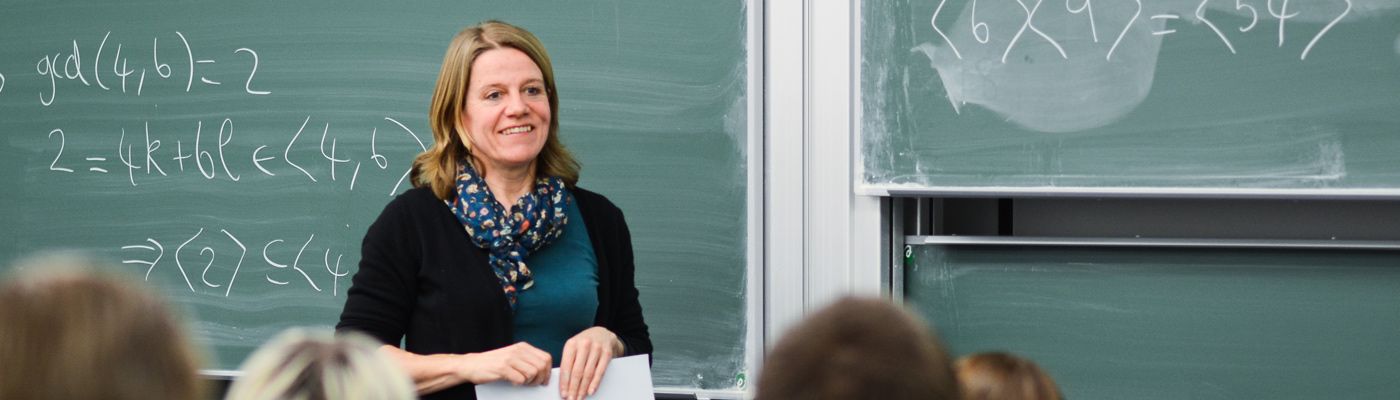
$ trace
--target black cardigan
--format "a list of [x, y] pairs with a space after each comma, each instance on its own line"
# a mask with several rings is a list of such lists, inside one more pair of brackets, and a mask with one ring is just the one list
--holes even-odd
[[[362, 257], [337, 328], [364, 332], [385, 343], [397, 346], [404, 338], [403, 349], [416, 354], [459, 354], [489, 351], [515, 343], [513, 314], [488, 259], [488, 252], [472, 244], [463, 227], [450, 208], [427, 187], [408, 190], [391, 201], [369, 229], [362, 243]], [[598, 261], [599, 305], [594, 324], [614, 332], [624, 344], [626, 355], [651, 353], [652, 347], [634, 283], [634, 266], [630, 234], [621, 210], [601, 195], [577, 187], [571, 190], [577, 202]], [[422, 397], [426, 399], [475, 399], [474, 385], [464, 384]]]

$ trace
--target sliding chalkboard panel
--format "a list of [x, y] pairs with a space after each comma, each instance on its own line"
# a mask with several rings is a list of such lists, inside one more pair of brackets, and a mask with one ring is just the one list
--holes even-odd
[[1171, 0], [1085, 1], [870, 0], [862, 2], [860, 66], [862, 185], [871, 193], [1019, 191], [1025, 193], [1322, 193], [1397, 196], [1400, 185], [1400, 0], [1237, 1]]
[[1255, 398], [1288, 399], [1345, 398], [1396, 398], [1400, 393], [1393, 380], [1400, 369], [1400, 346], [1395, 345], [1394, 334], [1400, 330], [1400, 255], [1392, 252], [1268, 250], [1233, 250], [972, 246], [916, 246], [906, 274], [906, 300], [932, 323], [955, 354], [1006, 349], [1033, 359], [1055, 377], [1067, 399], [1169, 398]]
[[584, 164], [580, 185], [609, 196], [627, 215], [635, 243], [638, 284], [655, 345], [655, 382], [662, 387], [728, 389], [745, 368], [746, 184], [746, 9], [744, 1], [669, 2], [656, 1], [354, 2], [103, 1], [8, 1], [0, 18], [0, 235], [0, 262], [46, 248], [78, 248], [100, 253], [160, 288], [196, 318], [196, 329], [216, 357], [210, 369], [233, 369], [266, 338], [291, 325], [334, 325], [359, 258], [360, 239], [384, 205], [410, 185], [403, 180], [412, 160], [432, 139], [427, 122], [428, 101], [448, 42], [461, 28], [489, 19], [501, 19], [534, 31], [549, 48], [561, 92], [561, 137]]

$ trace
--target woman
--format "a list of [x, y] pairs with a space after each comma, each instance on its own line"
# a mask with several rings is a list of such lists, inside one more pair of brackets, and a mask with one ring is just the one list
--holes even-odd
[[357, 332], [334, 333], [328, 330], [315, 330], [293, 327], [262, 346], [245, 361], [240, 369], [246, 373], [232, 384], [225, 400], [412, 400], [417, 399], [412, 383], [395, 362], [376, 350], [381, 344]]
[[474, 399], [474, 385], [505, 379], [517, 385], [547, 385], [552, 364], [560, 366], [560, 396], [572, 400], [594, 393], [612, 357], [652, 352], [633, 278], [634, 269], [630, 235], [620, 210], [602, 196], [575, 186], [579, 167], [558, 138], [558, 99], [551, 64], [541, 43], [530, 32], [495, 20], [462, 30], [448, 48], [432, 101], [430, 123], [436, 140], [433, 147], [416, 158], [410, 173], [415, 187], [393, 200], [369, 229], [362, 244], [362, 258], [337, 329], [362, 330], [386, 344], [381, 349], [400, 362], [426, 399]]
[[0, 288], [0, 399], [68, 400], [75, 399], [143, 400], [148, 399], [196, 400], [207, 398], [198, 370], [201, 357], [176, 316], [161, 298], [137, 281], [105, 271], [114, 267], [76, 253], [50, 253], [15, 264], [14, 272]]

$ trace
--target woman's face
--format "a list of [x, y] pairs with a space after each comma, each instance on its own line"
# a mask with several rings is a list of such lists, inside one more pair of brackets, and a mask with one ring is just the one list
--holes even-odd
[[473, 61], [465, 105], [461, 114], [458, 132], [464, 142], [469, 143], [472, 153], [485, 170], [529, 168], [545, 144], [552, 116], [542, 72], [536, 64], [522, 51], [511, 48], [498, 48], [483, 52]]

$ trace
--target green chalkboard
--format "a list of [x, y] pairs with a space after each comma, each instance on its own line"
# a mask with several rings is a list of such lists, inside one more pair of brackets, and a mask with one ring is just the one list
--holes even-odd
[[1271, 191], [1400, 194], [1400, 0], [1265, 1], [1261, 0], [991, 1], [961, 0], [866, 0], [861, 5], [860, 66], [862, 185], [873, 192], [1018, 190], [1024, 192], [1228, 192]]
[[654, 382], [660, 387], [728, 390], [745, 368], [746, 282], [747, 13], [744, 0], [692, 2], [606, 0], [481, 2], [441, 1], [158, 1], [140, 2], [72, 1], [8, 1], [0, 18], [0, 221], [0, 263], [47, 248], [80, 248], [126, 263], [120, 265], [160, 288], [195, 317], [195, 329], [216, 356], [210, 369], [235, 369], [253, 348], [289, 325], [334, 325], [358, 261], [362, 235], [387, 202], [410, 186], [403, 180], [412, 159], [432, 139], [427, 120], [429, 98], [448, 42], [463, 27], [497, 18], [530, 29], [548, 46], [561, 92], [561, 137], [583, 164], [580, 185], [608, 196], [626, 212], [635, 244], [638, 285], [656, 349]]
[[1045, 367], [1058, 383], [1067, 399], [1247, 398], [1292, 399], [1343, 398], [1396, 398], [1400, 393], [1393, 380], [1400, 369], [1400, 346], [1395, 346], [1395, 333], [1400, 331], [1400, 269], [1400, 254], [1383, 252], [1264, 250], [1136, 249], [915, 246], [912, 262], [906, 266], [906, 300], [935, 326], [954, 354], [1003, 350], [1025, 355]]

